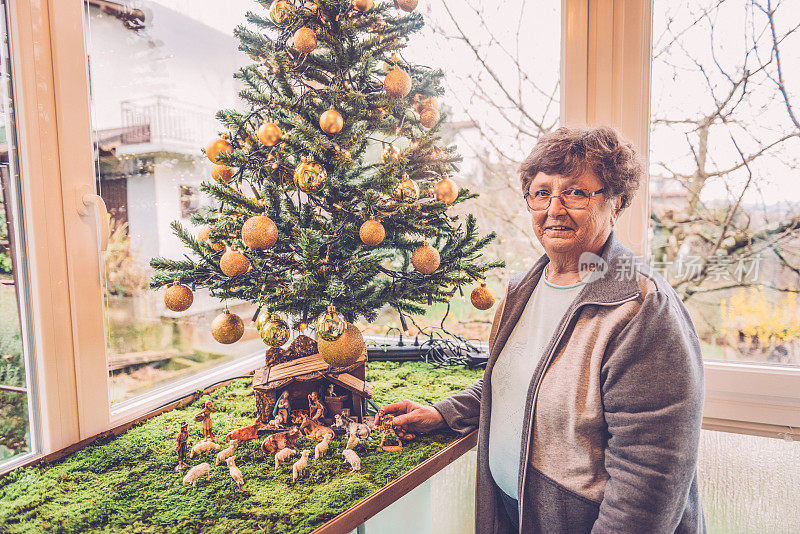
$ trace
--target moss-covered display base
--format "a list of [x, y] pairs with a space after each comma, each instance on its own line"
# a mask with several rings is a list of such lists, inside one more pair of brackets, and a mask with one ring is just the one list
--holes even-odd
[[[101, 440], [52, 464], [43, 464], [17, 470], [0, 480], [0, 532], [201, 532], [216, 533], [241, 532], [308, 533], [444, 448], [457, 438], [452, 432], [442, 432], [416, 438], [400, 452], [384, 452], [377, 449], [379, 436], [363, 443], [356, 450], [362, 460], [360, 472], [351, 473], [341, 454], [344, 447], [341, 437], [333, 440], [325, 458], [313, 460], [314, 441], [302, 438], [297, 441], [298, 450], [312, 450], [307, 475], [293, 484], [291, 469], [295, 456], [275, 470], [273, 455], [265, 456], [259, 449], [262, 438], [242, 444], [236, 452], [236, 464], [241, 470], [246, 484], [239, 489], [224, 465], [214, 467], [214, 453], [187, 460], [191, 466], [204, 461], [212, 465], [211, 480], [199, 479], [196, 488], [181, 485], [182, 475], [176, 474], [175, 437], [182, 421], [189, 422], [190, 446], [201, 440], [200, 425], [191, 420], [204, 401], [211, 399], [219, 411], [212, 415], [218, 444], [229, 430], [251, 423], [255, 416], [255, 404], [249, 380], [240, 380], [198, 399], [192, 405], [156, 416], [118, 437]], [[378, 404], [406, 398], [425, 403], [436, 401], [473, 383], [483, 371], [428, 369], [423, 363], [369, 363], [367, 378], [374, 386]]]

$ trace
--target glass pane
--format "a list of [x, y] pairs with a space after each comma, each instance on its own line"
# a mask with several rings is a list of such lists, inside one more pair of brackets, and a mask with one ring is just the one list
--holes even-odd
[[800, 147], [800, 32], [800, 11], [794, 3], [774, 3], [774, 11], [749, 0], [722, 2], [714, 0], [654, 0], [650, 175], [652, 251], [653, 266], [665, 275], [689, 308], [699, 333], [706, 359], [800, 365], [800, 164], [796, 156]]
[[0, 2], [0, 30], [2, 34], [2, 43], [0, 47], [0, 185], [0, 282], [0, 464], [10, 459], [33, 451], [35, 447], [32, 437], [32, 410], [31, 353], [27, 344], [28, 332], [23, 333], [23, 317], [27, 315], [27, 282], [21, 214], [20, 181], [16, 148], [16, 132], [11, 79], [8, 37], [5, 2]]
[[[106, 257], [105, 307], [111, 402], [117, 403], [182, 378], [253, 353], [263, 353], [265, 346], [249, 326], [242, 341], [224, 346], [211, 338], [210, 323], [221, 310], [220, 302], [197, 290], [192, 306], [182, 314], [170, 311], [164, 306], [163, 291], [149, 291], [150, 257], [182, 258], [185, 251], [169, 225], [175, 219], [197, 234], [188, 218], [208, 201], [198, 187], [209, 177], [210, 164], [200, 151], [221, 127], [214, 117], [218, 109], [239, 107], [234, 71], [251, 60], [237, 49], [239, 41], [233, 37], [234, 25], [245, 22], [245, 12], [257, 5], [250, 0], [226, 2], [224, 10], [216, 0], [136, 2], [137, 9], [87, 1], [87, 43], [96, 148], [97, 186], [111, 216], [111, 233]], [[247, 303], [229, 306], [248, 323], [255, 309]]]
[[728, 534], [752, 532], [767, 533], [795, 532], [800, 516], [800, 503], [795, 494], [800, 481], [800, 443], [795, 441], [703, 430], [701, 434], [701, 451], [699, 463], [700, 490], [709, 534]]

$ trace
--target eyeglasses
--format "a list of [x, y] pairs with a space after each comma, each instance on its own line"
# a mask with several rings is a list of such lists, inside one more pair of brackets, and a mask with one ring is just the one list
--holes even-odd
[[577, 210], [586, 209], [592, 197], [598, 194], [605, 192], [605, 188], [592, 192], [582, 189], [574, 188], [570, 188], [557, 195], [551, 195], [549, 191], [543, 189], [535, 191], [532, 195], [529, 193], [525, 195], [526, 202], [530, 211], [542, 211], [548, 209], [553, 198], [559, 198], [564, 208]]

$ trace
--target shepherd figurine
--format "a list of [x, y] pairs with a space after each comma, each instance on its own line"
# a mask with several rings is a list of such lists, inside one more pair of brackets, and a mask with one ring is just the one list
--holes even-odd
[[211, 413], [215, 410], [211, 401], [205, 401], [203, 410], [194, 416], [194, 421], [198, 422], [202, 422], [202, 435], [206, 438], [213, 439], [214, 437], [211, 417]]
[[176, 438], [176, 449], [179, 461], [175, 469], [176, 472], [180, 472], [188, 468], [188, 465], [184, 462], [187, 450], [188, 440], [188, 425], [184, 420], [181, 424], [179, 433]]

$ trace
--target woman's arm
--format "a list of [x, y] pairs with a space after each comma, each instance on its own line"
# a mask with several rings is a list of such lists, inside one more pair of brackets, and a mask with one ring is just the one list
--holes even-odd
[[602, 370], [604, 411], [609, 435], [604, 465], [609, 476], [593, 533], [646, 532], [655, 533], [673, 533], [681, 518], [696, 470], [704, 391], [702, 356], [698, 338], [690, 317], [676, 296], [657, 291], [647, 295], [640, 310], [609, 347]]

